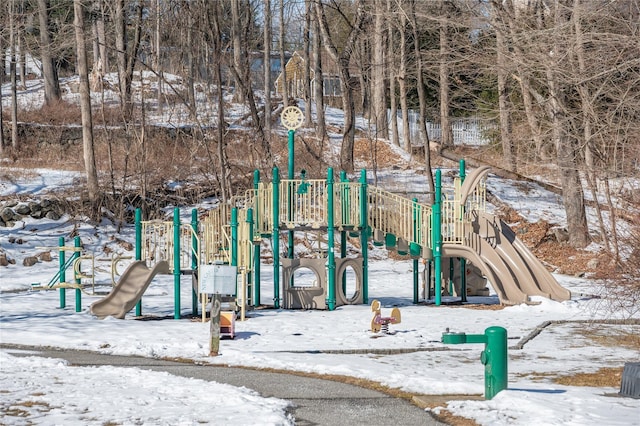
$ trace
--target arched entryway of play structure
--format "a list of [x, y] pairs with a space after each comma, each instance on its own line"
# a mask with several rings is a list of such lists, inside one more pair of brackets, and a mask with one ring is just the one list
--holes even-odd
[[[327, 258], [307, 258], [291, 259], [281, 258], [283, 290], [283, 309], [327, 309], [327, 291], [328, 287], [327, 270]], [[336, 306], [363, 303], [363, 258], [337, 258], [334, 273], [336, 289], [335, 295], [336, 299]], [[311, 285], [306, 281], [297, 286], [295, 281], [296, 272], [305, 268], [315, 274], [315, 279]], [[343, 277], [355, 279], [355, 283], [347, 283], [347, 289], [354, 289], [346, 294], [342, 284]]]

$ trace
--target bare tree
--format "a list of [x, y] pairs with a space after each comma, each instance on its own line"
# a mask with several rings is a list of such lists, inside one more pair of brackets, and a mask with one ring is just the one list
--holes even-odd
[[450, 9], [446, 0], [440, 0], [440, 18], [438, 27], [439, 33], [439, 74], [440, 114], [441, 136], [441, 143], [442, 147], [446, 147], [453, 146], [453, 137], [450, 118], [450, 83], [449, 79], [450, 71], [450, 51], [448, 29], [449, 26], [447, 17], [447, 13]]
[[313, 14], [314, 19], [313, 21], [314, 33], [313, 37], [314, 77], [315, 82], [314, 87], [314, 91], [316, 115], [316, 137], [322, 141], [324, 141], [327, 136], [326, 131], [326, 125], [324, 111], [324, 79], [322, 67], [322, 46], [320, 25], [316, 7], [309, 11]]
[[373, 46], [372, 44], [373, 56], [371, 85], [373, 118], [376, 129], [376, 138], [388, 139], [389, 132], [387, 116], [387, 98], [386, 94], [387, 90], [386, 77], [388, 66], [388, 62], [386, 55], [387, 32], [385, 30], [385, 23], [386, 9], [384, 0], [375, 0], [374, 5]]
[[508, 67], [507, 54], [507, 44], [505, 38], [505, 26], [498, 21], [504, 14], [500, 10], [503, 6], [501, 2], [496, 1], [492, 1], [492, 21], [496, 36], [497, 78], [498, 101], [501, 143], [505, 168], [514, 171], [516, 170], [516, 162], [514, 149], [511, 135], [512, 131], [510, 108], [509, 84], [508, 77], [510, 73], [510, 67]]
[[12, 123], [11, 132], [11, 137], [12, 145], [15, 150], [19, 145], [18, 134], [18, 116], [17, 93], [17, 63], [16, 58], [17, 54], [16, 39], [16, 16], [15, 1], [11, 0], [7, 4], [9, 19], [9, 44], [10, 66], [11, 96], [11, 119]]
[[387, 60], [389, 76], [389, 86], [390, 110], [391, 124], [391, 140], [394, 145], [399, 146], [399, 133], [397, 113], [396, 79], [396, 70], [395, 66], [396, 58], [395, 51], [396, 47], [395, 42], [395, 35], [391, 0], [386, 0], [386, 13], [388, 17], [387, 22], [387, 36], [388, 40], [387, 47], [387, 52], [388, 60]]
[[42, 68], [44, 83], [44, 93], [45, 105], [51, 105], [60, 101], [61, 95], [57, 71], [53, 59], [51, 39], [51, 31], [49, 21], [49, 14], [50, 6], [48, 0], [38, 0], [38, 12], [40, 32], [40, 47]]
[[272, 118], [271, 93], [271, 86], [272, 82], [271, 71], [271, 57], [272, 35], [271, 4], [271, 0], [264, 0], [264, 18], [263, 41], [264, 46], [263, 59], [264, 85], [264, 123], [265, 137], [268, 144], [271, 142], [271, 122]]
[[82, 123], [83, 145], [84, 160], [89, 200], [93, 205], [97, 201], [99, 192], [98, 179], [94, 149], [93, 129], [89, 83], [89, 77], [86, 46], [86, 38], [84, 28], [84, 15], [85, 11], [81, 0], [74, 0], [74, 23], [76, 39], [77, 63], [80, 83], [79, 88]]
[[339, 71], [344, 117], [343, 139], [340, 154], [340, 167], [347, 172], [353, 171], [354, 165], [355, 121], [355, 108], [353, 90], [351, 83], [350, 64], [350, 60], [357, 40], [364, 26], [366, 16], [364, 12], [364, 8], [361, 0], [356, 0], [354, 5], [355, 9], [355, 16], [354, 21], [351, 25], [351, 29], [341, 51], [339, 51], [337, 46], [334, 42], [329, 27], [324, 8], [323, 2], [316, 2], [316, 14], [319, 19], [320, 28], [324, 43], [325, 48], [329, 54], [336, 63]]
[[279, 49], [280, 55], [281, 75], [283, 104], [284, 108], [289, 107], [289, 90], [288, 83], [286, 66], [285, 47], [285, 0], [279, 0]]

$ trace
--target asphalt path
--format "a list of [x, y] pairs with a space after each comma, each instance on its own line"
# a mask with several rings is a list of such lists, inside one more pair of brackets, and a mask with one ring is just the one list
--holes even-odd
[[264, 397], [274, 397], [290, 401], [291, 405], [288, 410], [294, 416], [296, 425], [389, 425], [398, 424], [406, 426], [415, 425], [427, 426], [444, 424], [437, 421], [427, 412], [403, 399], [393, 397], [383, 393], [357, 386], [329, 380], [279, 373], [248, 369], [196, 364], [132, 356], [116, 356], [84, 351], [13, 345], [0, 345], [5, 350], [18, 349], [13, 355], [38, 356], [65, 359], [73, 366], [81, 367], [106, 365], [166, 372], [173, 375], [223, 383], [254, 390]]

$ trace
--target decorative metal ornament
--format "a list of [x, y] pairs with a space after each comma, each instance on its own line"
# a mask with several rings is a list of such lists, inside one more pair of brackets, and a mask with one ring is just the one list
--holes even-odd
[[302, 111], [298, 107], [294, 106], [289, 106], [282, 111], [281, 116], [281, 121], [284, 126], [289, 130], [295, 130], [302, 125], [304, 120]]

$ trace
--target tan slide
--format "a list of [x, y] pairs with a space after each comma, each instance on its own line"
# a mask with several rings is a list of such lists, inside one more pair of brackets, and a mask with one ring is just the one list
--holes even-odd
[[476, 219], [479, 225], [479, 230], [487, 240], [495, 242], [495, 249], [503, 258], [519, 275], [518, 281], [528, 295], [539, 295], [557, 301], [571, 300], [571, 292], [559, 285], [553, 276], [516, 235], [506, 223], [493, 215], [481, 212]]
[[119, 319], [123, 319], [127, 313], [134, 307], [148, 287], [155, 275], [169, 273], [169, 264], [165, 261], [161, 261], [155, 264], [153, 268], [149, 269], [146, 265], [145, 261], [136, 261], [127, 268], [116, 285], [106, 297], [93, 303], [90, 307], [90, 312], [102, 320], [109, 315]]
[[541, 296], [558, 301], [570, 300], [571, 296], [570, 292], [558, 284], [552, 275], [515, 234], [508, 225], [496, 217], [486, 213], [472, 212], [474, 219], [466, 228], [465, 245], [453, 244], [443, 244], [442, 255], [448, 257], [461, 257], [467, 259], [480, 269], [494, 289], [500, 300], [501, 304], [512, 305], [523, 303], [531, 303], [530, 296]]

